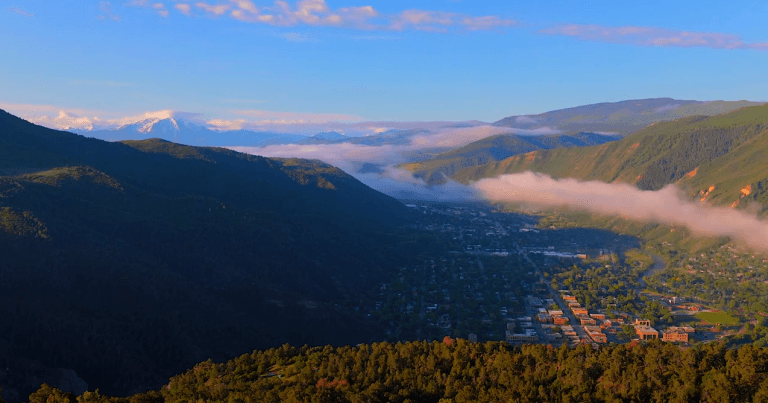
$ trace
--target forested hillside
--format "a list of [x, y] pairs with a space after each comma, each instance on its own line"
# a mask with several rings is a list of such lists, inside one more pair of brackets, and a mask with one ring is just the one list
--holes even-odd
[[[746, 346], [736, 350], [726, 350], [722, 344], [709, 344], [683, 350], [669, 343], [613, 345], [596, 349], [589, 345], [582, 345], [573, 349], [536, 345], [511, 348], [503, 342], [469, 343], [465, 340], [447, 338], [442, 342], [377, 343], [355, 347], [298, 348], [289, 346], [246, 354], [222, 364], [207, 361], [176, 377], [159, 390], [123, 399], [110, 398], [90, 391], [76, 398], [78, 402], [169, 402], [192, 401], [223, 402], [429, 402], [529, 402], [533, 403], [634, 402], [680, 403], [685, 402], [758, 403], [768, 401], [768, 349]], [[30, 403], [74, 402], [75, 397], [45, 386], [30, 396]]]
[[396, 225], [407, 222], [408, 209], [399, 202], [369, 188], [338, 169], [318, 161], [263, 158], [222, 149], [187, 147], [159, 140], [112, 143], [47, 129], [0, 112], [0, 229], [0, 249], [3, 255], [0, 276], [0, 363], [0, 385], [22, 397], [45, 380], [52, 382], [66, 378], [55, 368], [73, 368], [86, 383], [107, 393], [126, 393], [158, 386], [165, 378], [208, 358], [223, 360], [251, 350], [284, 344], [346, 344], [380, 339], [380, 330], [368, 319], [353, 312], [358, 294], [418, 251], [434, 247], [428, 240], [399, 231]]

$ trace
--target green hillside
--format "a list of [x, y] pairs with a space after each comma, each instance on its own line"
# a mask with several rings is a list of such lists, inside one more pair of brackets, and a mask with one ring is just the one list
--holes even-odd
[[[655, 190], [671, 183], [680, 183], [692, 196], [697, 195], [712, 203], [730, 205], [741, 199], [738, 206], [742, 207], [750, 201], [756, 201], [766, 205], [766, 190], [768, 183], [768, 145], [768, 105], [744, 108], [727, 114], [710, 117], [696, 116], [668, 122], [657, 123], [621, 140], [597, 146], [536, 151], [480, 166], [465, 168], [454, 173], [453, 179], [465, 183], [503, 174], [530, 171], [545, 173], [557, 178], [570, 177], [584, 180], [617, 181], [635, 184], [638, 188]], [[751, 191], [742, 199], [742, 188]]]
[[573, 135], [559, 135], [527, 136], [512, 134], [505, 134], [492, 136], [474, 142], [467, 145], [436, 156], [428, 160], [404, 164], [400, 166], [411, 171], [418, 177], [430, 184], [437, 184], [444, 183], [446, 177], [452, 176], [461, 169], [485, 164], [505, 159], [511, 156], [530, 152], [535, 150], [559, 148], [579, 147], [602, 144], [620, 139], [620, 136], [604, 135], [592, 133], [580, 133]]
[[0, 382], [10, 382], [20, 391], [37, 387], [46, 374], [61, 367], [74, 369], [86, 382], [112, 394], [156, 387], [170, 376], [207, 358], [225, 359], [255, 348], [267, 348], [289, 342], [296, 344], [346, 344], [381, 338], [381, 332], [372, 321], [353, 312], [357, 295], [430, 244], [400, 231], [396, 225], [406, 222], [409, 213], [402, 203], [371, 189], [340, 170], [319, 161], [264, 158], [223, 149], [182, 146], [157, 139], [112, 143], [39, 127], [0, 111], [0, 176], [0, 287], [0, 367]]

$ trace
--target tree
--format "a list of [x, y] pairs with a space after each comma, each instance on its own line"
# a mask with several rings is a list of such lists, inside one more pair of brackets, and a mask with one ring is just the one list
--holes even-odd
[[67, 393], [43, 383], [37, 391], [32, 393], [29, 397], [29, 403], [77, 403], [75, 396], [70, 393]]

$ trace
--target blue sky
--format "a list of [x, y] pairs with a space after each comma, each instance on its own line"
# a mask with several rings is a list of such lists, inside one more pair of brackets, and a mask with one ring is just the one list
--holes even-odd
[[765, 100], [768, 86], [763, 67], [768, 66], [768, 3], [761, 1], [743, 1], [736, 4], [718, 1], [637, 2], [633, 6], [614, 1], [569, 2], [557, 1], [367, 1], [363, 0], [247, 1], [61, 1], [11, 0], [0, 7], [0, 107], [15, 112], [22, 109], [44, 113], [60, 110], [79, 115], [115, 118], [168, 109], [230, 119], [242, 116], [290, 119], [298, 116], [319, 120], [497, 120], [510, 115], [530, 114], [591, 103], [655, 97], [706, 100]]

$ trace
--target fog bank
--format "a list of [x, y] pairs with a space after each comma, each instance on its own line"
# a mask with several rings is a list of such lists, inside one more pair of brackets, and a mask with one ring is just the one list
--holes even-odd
[[768, 223], [742, 211], [724, 207], [710, 207], [700, 203], [686, 200], [676, 186], [670, 185], [658, 191], [645, 191], [628, 184], [618, 183], [607, 183], [595, 181], [583, 182], [573, 179], [554, 179], [546, 175], [527, 172], [480, 180], [472, 186], [478, 190], [489, 200], [501, 202], [522, 202], [532, 205], [549, 207], [566, 206], [585, 211], [603, 214], [618, 215], [632, 220], [657, 222], [663, 224], [683, 226], [691, 230], [694, 234], [706, 236], [727, 236], [745, 243], [750, 247], [768, 250]]

